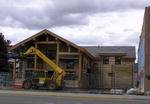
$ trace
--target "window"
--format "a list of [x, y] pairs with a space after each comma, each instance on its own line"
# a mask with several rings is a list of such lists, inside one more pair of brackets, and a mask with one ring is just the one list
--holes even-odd
[[30, 78], [32, 78], [33, 74], [33, 70], [25, 70], [25, 79]]
[[43, 69], [44, 67], [44, 63], [42, 59], [41, 58], [37, 58], [37, 63], [39, 63], [35, 66], [37, 66], [37, 69]]
[[66, 60], [66, 69], [74, 69], [74, 67], [75, 61], [71, 59], [67, 59], [69, 60]]
[[51, 36], [47, 34], [48, 36], [48, 40], [51, 41], [56, 41], [55, 37]]
[[51, 59], [55, 59], [56, 57], [56, 51], [54, 50], [46, 50], [46, 56]]
[[76, 77], [76, 72], [66, 72], [65, 80], [76, 80], [77, 76]]
[[88, 66], [87, 71], [87, 73], [91, 73], [91, 70]]
[[115, 73], [108, 73], [108, 76], [111, 77], [115, 77]]
[[109, 56], [103, 56], [103, 64], [109, 64]]
[[36, 38], [38, 42], [39, 41], [45, 41], [46, 39], [46, 35], [42, 34], [44, 35], [41, 35]]
[[77, 52], [79, 51], [75, 48], [71, 46], [71, 52]]
[[68, 48], [67, 44], [63, 43], [61, 43], [60, 46], [60, 52], [68, 52]]
[[118, 64], [116, 65], [121, 64], [121, 56], [116, 56], [115, 59], [115, 64]]
[[34, 68], [34, 60], [32, 59], [28, 59], [27, 62], [27, 67], [30, 68]]

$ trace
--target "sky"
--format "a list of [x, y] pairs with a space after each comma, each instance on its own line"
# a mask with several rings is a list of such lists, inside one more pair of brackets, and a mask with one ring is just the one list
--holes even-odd
[[145, 6], [150, 6], [150, 0], [0, 0], [0, 30], [4, 35], [6, 39], [11, 40], [12, 45], [25, 39], [44, 29], [47, 29], [72, 42], [79, 45], [88, 45], [111, 46], [138, 46], [139, 38], [143, 22], [144, 10]]

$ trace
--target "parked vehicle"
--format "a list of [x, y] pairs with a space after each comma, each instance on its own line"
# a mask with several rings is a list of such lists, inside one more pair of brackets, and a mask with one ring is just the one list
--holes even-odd
[[132, 95], [143, 95], [144, 93], [145, 92], [140, 92], [142, 91], [136, 88], [132, 88], [128, 90], [127, 89], [127, 94]]

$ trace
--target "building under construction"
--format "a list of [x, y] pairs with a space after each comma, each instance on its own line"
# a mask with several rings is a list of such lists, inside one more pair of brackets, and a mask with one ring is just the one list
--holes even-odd
[[[60, 67], [67, 73], [65, 79], [64, 78], [65, 83], [65, 87], [70, 88], [86, 88], [107, 89], [116, 88], [127, 89], [133, 87], [133, 81], [134, 77], [133, 77], [135, 66], [135, 47], [133, 46], [79, 46], [47, 30], [44, 30], [18, 43], [11, 47], [10, 51], [14, 53], [19, 55], [22, 51], [24, 52], [32, 46], [33, 46], [38, 49], [43, 53], [50, 59]], [[53, 74], [53, 70], [42, 60], [35, 54], [30, 54], [32, 55], [28, 55], [25, 59], [15, 58], [13, 70], [13, 79], [15, 82], [15, 84], [21, 85], [27, 73], [33, 70], [48, 70], [52, 72]], [[23, 73], [21, 74], [18, 73]]]

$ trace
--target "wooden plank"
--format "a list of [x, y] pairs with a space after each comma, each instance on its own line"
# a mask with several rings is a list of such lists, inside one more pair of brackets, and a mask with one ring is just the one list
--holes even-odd
[[[77, 57], [70, 57], [72, 56], [68, 57], [64, 56], [59, 56], [59, 59], [80, 59]], [[69, 55], [68, 54], [68, 56], [69, 56]]]
[[37, 44], [56, 44], [61, 42], [55, 41], [38, 41], [34, 43]]
[[57, 42], [57, 47], [56, 60], [56, 64], [59, 65], [59, 48], [60, 46]]
[[[38, 69], [37, 68], [37, 56], [38, 55], [34, 54], [34, 70]], [[35, 48], [37, 48], [37, 44], [35, 44]]]
[[79, 55], [79, 53], [77, 52], [59, 52], [59, 55]]
[[13, 68], [13, 81], [15, 81], [16, 68], [16, 59], [14, 59]]
[[46, 38], [46, 42], [48, 42], [49, 38], [48, 39], [48, 34], [47, 36], [45, 32]]
[[[111, 87], [114, 88], [115, 88], [115, 77], [111, 77]], [[112, 63], [111, 69], [111, 73], [115, 74], [114, 73], [114, 68]]]
[[98, 55], [103, 56], [125, 56], [125, 53], [101, 53]]
[[133, 89], [134, 86], [134, 74], [135, 64], [132, 65], [132, 70], [131, 75], [132, 79], [131, 83]]
[[71, 47], [69, 46], [68, 48], [68, 52], [71, 52]]
[[79, 59], [79, 66], [78, 77], [79, 83], [81, 81], [81, 77], [82, 69], [81, 71], [82, 65], [82, 54], [80, 52]]
[[78, 69], [65, 69], [65, 71], [74, 72], [76, 72], [76, 74]]

